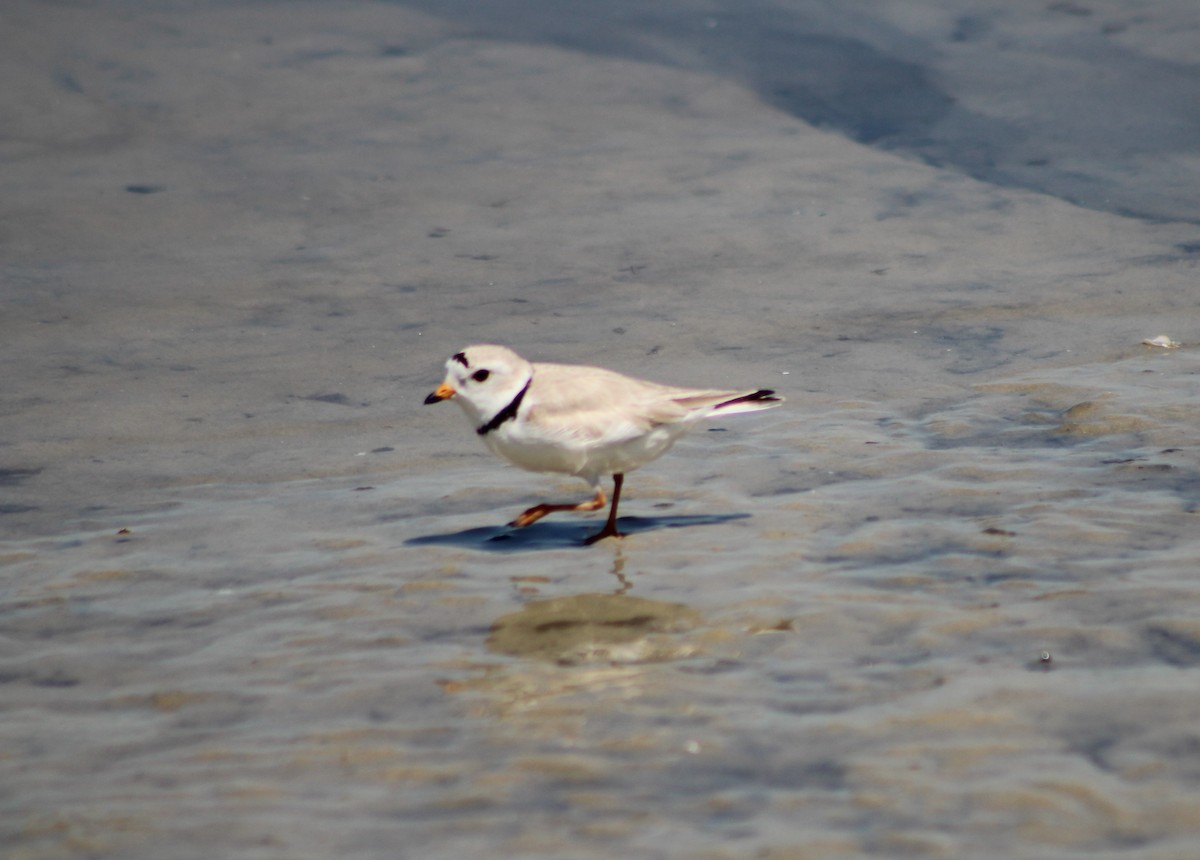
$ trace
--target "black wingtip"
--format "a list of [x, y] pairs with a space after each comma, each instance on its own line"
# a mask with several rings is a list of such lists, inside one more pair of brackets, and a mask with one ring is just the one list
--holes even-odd
[[732, 405], [745, 402], [782, 402], [782, 398], [775, 397], [775, 391], [763, 389], [724, 402], [715, 407], [718, 409]]

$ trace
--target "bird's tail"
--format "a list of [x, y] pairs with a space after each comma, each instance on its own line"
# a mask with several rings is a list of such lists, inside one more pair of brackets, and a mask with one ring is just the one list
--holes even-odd
[[784, 398], [775, 396], [775, 392], [771, 390], [758, 390], [753, 392], [741, 395], [717, 404], [711, 410], [709, 414], [714, 415], [719, 414], [724, 415], [758, 411], [775, 407], [784, 402]]

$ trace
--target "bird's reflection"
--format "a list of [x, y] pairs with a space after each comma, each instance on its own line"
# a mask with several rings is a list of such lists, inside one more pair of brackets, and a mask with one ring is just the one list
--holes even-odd
[[618, 664], [661, 662], [692, 656], [697, 648], [683, 635], [701, 623], [701, 613], [685, 605], [625, 595], [628, 583], [620, 569], [624, 561], [619, 559], [614, 571], [623, 586], [615, 593], [592, 593], [531, 601], [519, 610], [497, 619], [492, 626], [487, 641], [487, 647], [494, 652], [566, 665], [603, 663]]

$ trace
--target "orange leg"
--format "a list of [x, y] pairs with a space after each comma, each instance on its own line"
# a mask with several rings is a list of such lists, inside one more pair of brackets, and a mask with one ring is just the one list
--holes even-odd
[[623, 537], [616, 527], [618, 505], [624, 478], [623, 473], [617, 473], [613, 475], [614, 485], [614, 492], [608, 518], [604, 527], [597, 533], [584, 540], [585, 545], [590, 545], [607, 537]]
[[515, 527], [525, 527], [552, 513], [572, 511], [594, 511], [603, 508], [607, 501], [603, 488], [598, 488], [594, 498], [578, 504], [540, 504], [526, 510], [511, 522], [508, 526]]

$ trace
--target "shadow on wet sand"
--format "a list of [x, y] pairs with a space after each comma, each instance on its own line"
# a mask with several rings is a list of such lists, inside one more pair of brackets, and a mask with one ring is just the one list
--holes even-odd
[[[600, 528], [598, 523], [541, 523], [521, 529], [504, 526], [486, 526], [456, 532], [423, 536], [406, 540], [405, 544], [410, 546], [445, 545], [495, 552], [531, 551], [585, 546], [584, 540]], [[748, 512], [718, 515], [643, 517], [619, 517], [618, 526], [623, 535], [628, 536], [664, 529], [684, 528], [713, 525], [750, 518]]]

